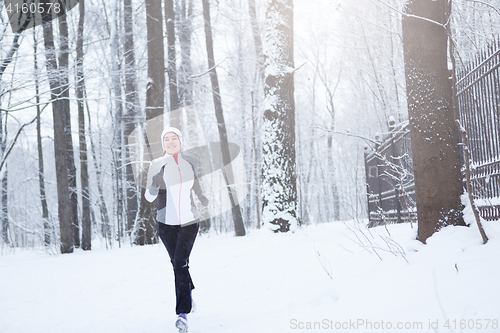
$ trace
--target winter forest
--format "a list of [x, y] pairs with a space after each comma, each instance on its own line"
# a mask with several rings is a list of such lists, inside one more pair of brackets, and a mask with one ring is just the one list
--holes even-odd
[[[283, 282], [278, 288], [258, 275], [228, 275], [236, 289], [236, 280], [268, 286], [271, 297], [282, 297], [295, 281], [311, 279], [294, 263], [302, 263], [315, 279], [310, 290], [280, 299], [282, 312], [268, 312], [244, 329], [238, 326], [243, 317], [235, 312], [224, 329], [211, 318], [222, 318], [215, 309], [199, 314], [198, 332], [315, 331], [337, 328], [314, 315], [334, 316], [323, 307], [352, 309], [356, 295], [369, 301], [357, 309], [374, 321], [391, 318], [395, 328], [408, 330], [407, 322], [422, 321], [423, 331], [461, 330], [460, 320], [483, 320], [481, 332], [498, 329], [499, 302], [479, 283], [467, 267], [493, 283], [500, 273], [492, 262], [498, 259], [500, 227], [494, 219], [485, 220], [475, 210], [473, 191], [487, 186], [496, 194], [487, 202], [498, 208], [500, 183], [498, 178], [499, 140], [495, 133], [483, 139], [469, 138], [455, 126], [458, 103], [456, 74], [473, 67], [498, 41], [500, 26], [500, 0], [140, 0], [87, 0], [55, 2], [68, 9], [67, 14], [30, 25], [13, 24], [11, 15], [16, 6], [30, 13], [29, 1], [3, 0], [0, 35], [0, 262], [11, 263], [33, 252], [47, 260], [68, 252], [79, 262], [83, 252], [101, 258], [111, 251], [121, 272], [138, 277], [138, 272], [127, 266], [127, 260], [142, 255], [162, 256], [155, 220], [156, 206], [144, 200], [146, 176], [150, 161], [160, 156], [160, 134], [164, 126], [175, 126], [183, 132], [183, 149], [202, 153], [208, 168], [203, 187], [210, 194], [195, 251], [203, 246], [222, 258], [220, 270], [233, 265], [221, 243], [246, 253], [233, 268], [245, 271], [256, 261], [247, 251], [263, 258], [277, 254], [276, 264], [259, 260], [260, 270]], [[415, 197], [410, 198], [414, 221], [368, 228], [370, 213], [367, 158], [401, 128], [407, 128], [413, 151], [409, 169], [395, 167], [399, 194], [406, 189], [403, 178], [415, 180]], [[430, 270], [429, 284], [406, 293], [392, 292], [379, 310], [381, 295], [375, 288], [369, 288], [360, 276], [371, 275], [381, 288], [409, 290], [402, 281], [393, 285], [384, 277], [402, 274], [411, 284], [420, 266]], [[475, 147], [486, 141], [492, 155], [485, 183], [470, 181], [470, 173], [477, 169]], [[395, 308], [401, 297], [417, 299], [427, 289], [439, 290], [438, 304], [424, 311], [426, 300], [418, 300], [406, 309], [398, 308], [387, 318], [381, 308]], [[475, 119], [492, 133], [500, 132], [499, 108], [490, 107], [491, 119]], [[35, 332], [34, 326], [16, 326], [15, 321], [0, 323], [0, 332]], [[107, 316], [100, 326], [83, 326], [80, 331], [115, 331], [117, 326]], [[93, 304], [72, 290], [61, 304]], [[49, 332], [51, 318], [44, 309], [34, 320]], [[59, 271], [61, 263], [35, 261], [32, 267]], [[454, 304], [453, 291], [465, 287], [472, 296]], [[358, 313], [348, 310], [337, 311], [343, 321], [356, 320]], [[140, 269], [157, 265], [151, 257], [138, 260]], [[210, 294], [200, 294], [200, 304], [210, 308]], [[158, 331], [157, 327], [128, 322], [131, 327]], [[481, 267], [470, 264], [479, 253], [486, 262]], [[249, 296], [247, 313], [261, 304]], [[444, 228], [449, 225], [470, 225], [467, 231]], [[433, 257], [441, 250], [449, 255], [442, 261]], [[65, 319], [56, 332], [62, 332], [72, 319]], [[122, 279], [130, 290], [136, 289], [131, 279]], [[207, 253], [192, 261], [214, 260]], [[370, 258], [386, 262], [375, 269]], [[445, 291], [437, 287], [446, 281], [453, 281]], [[165, 272], [155, 269], [150, 274], [170, 274], [165, 264]], [[113, 283], [105, 277], [97, 289]], [[145, 285], [143, 292], [155, 293], [155, 288]], [[13, 276], [0, 282], [4, 286], [15, 280]], [[165, 308], [163, 299], [151, 304]], [[109, 309], [83, 311], [90, 315]], [[435, 82], [424, 73], [437, 73]], [[341, 276], [336, 267], [352, 273]], [[131, 299], [138, 303], [142, 296], [133, 294]], [[448, 115], [433, 117], [444, 108]], [[97, 268], [108, 271], [103, 260]], [[134, 311], [123, 305], [122, 314]], [[69, 311], [67, 318], [80, 318]], [[225, 304], [225, 293], [217, 304]], [[218, 281], [214, 275], [207, 284]], [[433, 325], [439, 316], [439, 329]]]

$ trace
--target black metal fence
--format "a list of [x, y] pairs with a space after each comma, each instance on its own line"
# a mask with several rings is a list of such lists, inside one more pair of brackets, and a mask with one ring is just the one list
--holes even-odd
[[[461, 71], [457, 75], [457, 99], [461, 126], [466, 130], [471, 158], [471, 176], [474, 200], [484, 220], [500, 220], [500, 42], [497, 40]], [[380, 140], [381, 144], [376, 146], [374, 150], [365, 153], [365, 164], [368, 200], [369, 226], [410, 221], [416, 221], [416, 210], [410, 139], [407, 121], [392, 129], [390, 133]]]
[[484, 219], [489, 220], [500, 219], [500, 44], [497, 40], [481, 53], [467, 66], [457, 74], [457, 94], [461, 125], [465, 128], [468, 137], [470, 153], [472, 161], [471, 176], [473, 192], [475, 203]]
[[376, 146], [374, 150], [369, 152], [365, 152], [365, 167], [367, 186], [368, 200], [369, 226], [371, 227], [383, 224], [406, 222], [412, 220], [416, 220], [416, 211], [414, 185], [412, 161], [408, 122], [404, 122], [396, 126], [392, 125], [391, 132], [381, 139], [382, 144]]

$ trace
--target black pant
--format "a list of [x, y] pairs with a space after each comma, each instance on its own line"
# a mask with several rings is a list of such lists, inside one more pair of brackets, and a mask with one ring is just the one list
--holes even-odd
[[162, 223], [158, 223], [158, 227], [159, 235], [169, 254], [174, 271], [175, 280], [176, 302], [176, 313], [190, 313], [192, 305], [191, 295], [191, 291], [194, 287], [189, 271], [189, 257], [198, 232], [199, 227], [198, 223], [192, 224], [184, 227], [167, 225]]

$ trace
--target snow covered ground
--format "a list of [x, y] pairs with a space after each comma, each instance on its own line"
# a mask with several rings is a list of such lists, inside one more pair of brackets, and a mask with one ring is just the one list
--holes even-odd
[[[397, 332], [500, 332], [500, 222], [489, 222], [486, 230], [491, 239], [483, 246], [477, 227], [447, 227], [429, 239], [426, 246], [415, 240], [416, 225], [405, 224], [366, 229], [352, 222], [308, 226], [287, 234], [272, 234], [266, 230], [251, 231], [246, 237], [238, 238], [228, 235], [204, 235], [197, 239], [191, 258], [191, 272], [197, 288], [194, 293], [197, 310], [188, 316], [191, 332], [326, 332], [331, 331], [354, 332], [384, 332], [390, 330]], [[124, 247], [111, 250], [99, 249], [67, 255], [51, 255], [37, 250], [0, 256], [0, 333], [100, 333], [178, 332], [175, 326], [173, 275], [168, 256], [162, 245], [139, 247]]]

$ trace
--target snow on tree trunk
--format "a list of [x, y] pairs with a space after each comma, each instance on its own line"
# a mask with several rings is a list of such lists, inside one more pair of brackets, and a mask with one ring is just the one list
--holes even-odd
[[403, 17], [403, 37], [408, 107], [415, 182], [418, 222], [418, 239], [423, 242], [435, 232], [446, 225], [464, 225], [460, 197], [463, 188], [460, 162], [452, 106], [452, 90], [447, 63], [447, 33], [445, 25], [449, 17], [448, 0], [410, 0], [406, 5], [405, 10], [410, 16]]
[[80, 248], [80, 230], [78, 212], [78, 195], [76, 169], [73, 144], [72, 140], [71, 125], [70, 99], [69, 92], [70, 87], [69, 78], [69, 36], [68, 25], [66, 15], [63, 15], [58, 18], [59, 34], [59, 50], [58, 54], [59, 70], [58, 74], [61, 87], [61, 113], [64, 123], [64, 129], [66, 137], [65, 141], [67, 146], [66, 150], [67, 158], [66, 157], [68, 171], [71, 209], [72, 215], [72, 226], [73, 240], [75, 247]]
[[83, 38], [85, 15], [85, 0], [79, 0], [79, 15], [76, 52], [77, 56], [77, 74], [76, 91], [78, 103], [79, 144], [80, 156], [80, 175], [82, 194], [82, 208], [81, 212], [82, 224], [82, 235], [81, 246], [83, 250], [91, 250], [91, 228], [90, 197], [89, 177], [88, 170], [87, 145], [86, 140], [84, 102], [85, 88], [83, 66], [83, 59], [84, 55], [83, 46]]
[[[139, 99], [137, 90], [137, 83], [134, 46], [133, 17], [132, 4], [131, 0], [123, 0], [123, 11], [124, 29], [125, 35], [124, 40], [124, 68], [126, 112], [124, 119], [124, 136], [127, 137], [131, 134], [135, 127], [139, 111], [138, 112]], [[138, 192], [140, 195], [140, 191], [135, 181], [134, 175], [130, 159], [129, 150], [126, 148], [126, 194], [127, 232], [130, 234], [133, 229], [137, 215], [138, 207]]]
[[124, 200], [123, 171], [123, 162], [122, 158], [123, 154], [123, 102], [122, 87], [121, 64], [122, 60], [119, 45], [120, 34], [120, 29], [118, 25], [120, 8], [118, 1], [115, 1], [112, 10], [112, 22], [117, 22], [110, 25], [111, 55], [112, 70], [111, 79], [113, 90], [114, 130], [114, 139], [112, 144], [113, 160], [113, 168], [112, 172], [113, 182], [113, 194], [115, 197], [115, 202], [117, 234], [117, 238], [120, 247], [123, 227]]
[[[179, 101], [177, 88], [178, 84], [177, 79], [176, 56], [176, 45], [175, 22], [175, 13], [173, 0], [165, 0], [164, 4], [167, 38], [167, 67], [169, 91], [170, 103], [170, 111], [175, 110], [179, 107]], [[180, 119], [171, 119], [171, 125], [178, 128], [181, 128]]]
[[192, 30], [193, 10], [193, 0], [182, 0], [181, 2], [177, 1], [177, 13], [179, 18], [178, 31], [181, 54], [181, 59], [179, 71], [178, 84], [179, 100], [180, 106], [188, 106], [193, 104], [193, 88], [191, 55]]
[[266, 12], [265, 57], [265, 78], [266, 76], [263, 127], [264, 134], [262, 144], [263, 155], [262, 159], [262, 185], [263, 223], [276, 232], [286, 232], [300, 223], [297, 214], [297, 198], [296, 175], [294, 83], [293, 32], [293, 0], [271, 0]]

